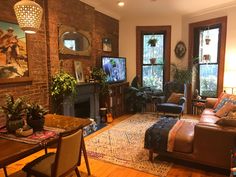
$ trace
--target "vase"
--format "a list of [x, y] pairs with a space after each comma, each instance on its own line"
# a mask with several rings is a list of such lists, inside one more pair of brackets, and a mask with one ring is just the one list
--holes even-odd
[[15, 133], [16, 130], [23, 127], [24, 123], [24, 120], [22, 119], [18, 120], [8, 120], [6, 124], [6, 127], [9, 133]]
[[31, 118], [27, 118], [27, 124], [32, 128], [33, 128], [34, 131], [39, 131], [43, 130], [43, 128], [45, 120], [44, 118], [36, 119]]

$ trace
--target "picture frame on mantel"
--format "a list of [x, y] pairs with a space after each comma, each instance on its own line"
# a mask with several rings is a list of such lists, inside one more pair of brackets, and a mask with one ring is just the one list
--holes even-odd
[[80, 83], [85, 82], [84, 77], [82, 65], [82, 62], [80, 61], [74, 61], [75, 75], [76, 75], [77, 83]]
[[25, 82], [32, 81], [32, 78], [30, 78], [29, 65], [27, 51], [27, 47], [26, 36], [24, 32], [20, 28], [18, 24], [16, 24], [8, 22], [0, 21], [0, 84], [5, 84], [21, 82]]
[[103, 38], [102, 41], [102, 47], [104, 52], [112, 52], [112, 42], [110, 38]]

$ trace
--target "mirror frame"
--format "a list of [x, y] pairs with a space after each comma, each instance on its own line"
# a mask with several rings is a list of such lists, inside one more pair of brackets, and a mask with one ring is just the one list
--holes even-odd
[[[59, 53], [62, 54], [80, 55], [83, 56], [90, 56], [91, 54], [91, 36], [89, 32], [81, 30], [76, 30], [76, 28], [64, 25], [61, 25], [57, 28], [59, 28]], [[87, 49], [82, 51], [74, 51], [64, 46], [64, 43], [63, 36], [65, 32], [77, 32], [83, 35], [83, 36], [87, 38], [89, 45]]]

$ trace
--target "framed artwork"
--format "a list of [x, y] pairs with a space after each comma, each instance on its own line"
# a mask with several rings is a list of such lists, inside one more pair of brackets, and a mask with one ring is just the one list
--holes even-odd
[[79, 61], [74, 61], [75, 73], [78, 84], [80, 82], [84, 82], [84, 76], [82, 68], [82, 63]]
[[112, 52], [112, 43], [110, 38], [104, 38], [103, 37], [102, 42], [103, 51], [108, 52]]
[[26, 36], [25, 34], [20, 28], [17, 24], [10, 23], [8, 22], [4, 22], [0, 21], [0, 85], [1, 83], [5, 83], [18, 82], [31, 80], [29, 78], [29, 66], [27, 53], [26, 40]]
[[184, 43], [185, 42], [180, 41], [176, 44], [175, 51], [175, 55], [178, 56], [176, 57], [180, 59], [183, 58], [186, 52], [186, 47]]

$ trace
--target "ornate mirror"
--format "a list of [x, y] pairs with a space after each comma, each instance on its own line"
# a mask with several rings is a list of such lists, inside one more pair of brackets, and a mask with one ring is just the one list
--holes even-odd
[[59, 52], [62, 54], [80, 55], [85, 56], [90, 56], [91, 52], [91, 37], [89, 33], [89, 32], [84, 31], [80, 30], [76, 30], [75, 28], [64, 25], [60, 25], [59, 28]]

